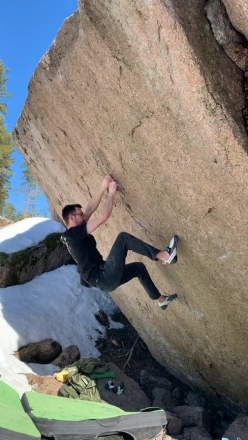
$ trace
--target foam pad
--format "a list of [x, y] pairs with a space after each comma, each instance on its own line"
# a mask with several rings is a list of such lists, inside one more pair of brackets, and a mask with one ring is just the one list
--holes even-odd
[[41, 435], [32, 421], [26, 412], [25, 412], [20, 400], [19, 394], [11, 387], [4, 382], [0, 381], [0, 440], [34, 440], [41, 439]]
[[167, 424], [166, 413], [162, 410], [153, 408], [136, 413], [132, 412], [126, 412], [115, 406], [97, 402], [75, 399], [71, 399], [32, 392], [26, 392], [22, 397], [22, 403], [25, 410], [32, 420], [42, 435], [48, 436], [52, 436], [56, 439], [64, 440], [75, 439], [93, 439], [96, 437], [126, 433], [132, 436], [136, 440], [152, 439], [158, 436], [162, 429], [163, 425]]

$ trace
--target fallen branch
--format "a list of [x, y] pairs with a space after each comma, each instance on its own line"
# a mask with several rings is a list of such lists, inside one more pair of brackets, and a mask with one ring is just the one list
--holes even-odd
[[139, 336], [138, 336], [135, 341], [133, 345], [130, 350], [128, 358], [124, 365], [122, 369], [125, 370], [126, 366], [129, 364], [129, 360], [130, 361], [134, 351], [135, 346], [137, 343], [139, 339]]

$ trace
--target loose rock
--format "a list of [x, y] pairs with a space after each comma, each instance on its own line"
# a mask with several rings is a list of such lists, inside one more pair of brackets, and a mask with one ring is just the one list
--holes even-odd
[[197, 427], [192, 427], [190, 428], [185, 428], [183, 431], [183, 440], [212, 440], [212, 438], [208, 432], [203, 428]]
[[182, 419], [186, 427], [193, 426], [191, 425], [196, 425], [201, 428], [205, 428], [208, 431], [210, 427], [210, 423], [209, 416], [207, 412], [204, 408], [198, 407], [183, 406], [180, 406], [173, 408], [173, 413], [175, 413], [178, 417]]
[[229, 427], [223, 436], [224, 437], [228, 438], [230, 440], [237, 440], [237, 438], [239, 438], [243, 440], [248, 440], [248, 415], [243, 415], [245, 416], [240, 416], [236, 418], [232, 424]]
[[63, 350], [57, 358], [53, 361], [51, 362], [55, 365], [61, 368], [63, 368], [72, 364], [78, 360], [80, 359], [80, 352], [77, 346], [75, 345], [71, 345]]
[[190, 392], [188, 393], [187, 393], [186, 397], [184, 400], [187, 405], [192, 406], [200, 407], [204, 408], [206, 405], [206, 399], [202, 396], [201, 395]]
[[51, 339], [47, 339], [42, 341], [34, 343], [31, 343], [19, 348], [14, 354], [20, 361], [28, 363], [34, 363], [47, 364], [53, 362], [58, 356], [61, 353], [62, 349], [61, 345], [57, 342]]
[[164, 388], [170, 391], [172, 390], [172, 384], [169, 380], [164, 377], [157, 377], [145, 370], [142, 370], [140, 376], [140, 383], [143, 385], [151, 385], [156, 386], [160, 388]]
[[165, 409], [169, 410], [178, 405], [179, 403], [178, 399], [173, 398], [171, 394], [168, 390], [164, 388], [159, 388], [157, 387], [153, 389], [152, 393], [154, 398], [153, 402], [153, 406], [159, 406]]
[[173, 435], [180, 435], [182, 432], [184, 425], [183, 421], [180, 418], [176, 417], [175, 416], [175, 415], [168, 411], [166, 411], [166, 414], [168, 422], [166, 427], [167, 431], [168, 434]]

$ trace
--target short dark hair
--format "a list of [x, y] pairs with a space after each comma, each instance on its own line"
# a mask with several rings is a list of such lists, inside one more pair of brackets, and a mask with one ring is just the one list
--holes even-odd
[[79, 204], [69, 204], [71, 205], [66, 205], [62, 210], [62, 217], [66, 225], [68, 224], [68, 219], [69, 215], [75, 212], [75, 208], [81, 208], [83, 207]]

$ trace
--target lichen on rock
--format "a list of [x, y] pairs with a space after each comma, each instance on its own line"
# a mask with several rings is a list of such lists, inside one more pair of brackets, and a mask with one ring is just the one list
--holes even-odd
[[6, 287], [24, 283], [31, 280], [36, 276], [55, 269], [65, 264], [71, 264], [72, 260], [70, 255], [66, 249], [59, 240], [61, 234], [53, 233], [47, 236], [43, 241], [36, 246], [15, 252], [11, 254], [7, 254], [2, 252], [0, 254], [0, 287]]
[[5, 264], [8, 260], [9, 255], [3, 252], [0, 252], [0, 264], [1, 266]]

